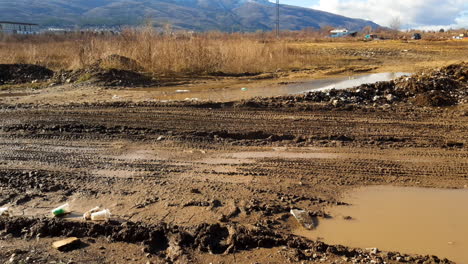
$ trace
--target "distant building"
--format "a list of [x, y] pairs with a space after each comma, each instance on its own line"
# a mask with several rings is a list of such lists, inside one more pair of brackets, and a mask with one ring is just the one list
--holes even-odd
[[336, 38], [337, 37], [341, 37], [350, 36], [354, 37], [358, 34], [357, 33], [356, 31], [350, 31], [346, 29], [335, 29], [329, 32], [331, 33], [330, 37]]
[[38, 33], [39, 29], [38, 24], [26, 23], [18, 22], [0, 21], [0, 33], [9, 34], [21, 34], [25, 35], [34, 34]]

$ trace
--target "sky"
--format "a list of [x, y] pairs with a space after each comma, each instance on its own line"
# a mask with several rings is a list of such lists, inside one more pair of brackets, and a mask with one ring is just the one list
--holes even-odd
[[420, 29], [461, 28], [468, 28], [468, 0], [279, 0], [283, 4], [288, 4], [312, 8], [325, 11], [350, 17], [371, 20], [383, 26], [389, 26], [392, 20], [397, 17], [400, 19], [403, 29], [414, 28]]

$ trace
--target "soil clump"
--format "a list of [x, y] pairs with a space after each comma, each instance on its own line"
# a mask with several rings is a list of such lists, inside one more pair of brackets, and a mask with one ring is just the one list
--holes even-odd
[[47, 68], [38, 65], [26, 64], [0, 64], [0, 85], [11, 84], [18, 84], [45, 81], [49, 79], [53, 76], [54, 72]]

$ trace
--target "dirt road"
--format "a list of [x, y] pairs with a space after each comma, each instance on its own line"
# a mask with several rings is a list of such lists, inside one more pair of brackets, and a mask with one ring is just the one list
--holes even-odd
[[[0, 179], [1, 205], [11, 205], [12, 214], [22, 217], [15, 220], [0, 220], [0, 229], [8, 225], [0, 244], [0, 261], [6, 261], [13, 258], [41, 263], [45, 260], [80, 263], [143, 263], [147, 262], [251, 263], [253, 259], [259, 262], [313, 261], [378, 260], [395, 261], [400, 254], [379, 255], [338, 247], [329, 247], [318, 242], [306, 242], [299, 238], [287, 238], [298, 225], [289, 215], [290, 208], [307, 209], [319, 217], [324, 216], [323, 207], [332, 204], [339, 204], [342, 192], [356, 186], [390, 184], [395, 185], [452, 188], [466, 188], [468, 183], [468, 119], [466, 105], [448, 108], [422, 108], [395, 106], [385, 110], [366, 108], [349, 111], [318, 106], [314, 110], [255, 108], [185, 103], [181, 104], [95, 104], [68, 106], [48, 106], [44, 105], [4, 106], [0, 111], [1, 128], [0, 133]], [[99, 205], [110, 209], [114, 219], [124, 223], [107, 224], [113, 231], [106, 230], [106, 225], [88, 226], [73, 218], [71, 223], [37, 218], [49, 214], [50, 210], [68, 201], [77, 214]], [[50, 243], [61, 236], [84, 236], [85, 248], [62, 254], [50, 248]], [[167, 241], [155, 249], [146, 236], [157, 229]], [[139, 222], [132, 235], [121, 231], [134, 222]], [[430, 258], [402, 256], [417, 261]], [[20, 240], [21, 235], [38, 239]], [[193, 237], [184, 239], [185, 231]], [[27, 223], [24, 217], [35, 219]]]
[[[391, 81], [362, 85], [352, 89], [311, 92], [304, 94], [221, 102], [115, 100], [112, 87], [100, 87], [96, 93], [85, 94], [96, 87], [85, 84], [71, 84], [36, 90], [37, 95], [16, 94], [0, 99], [0, 207], [9, 207], [9, 216], [0, 216], [0, 261], [14, 263], [285, 263], [291, 262], [302, 263], [452, 263], [433, 256], [419, 256], [373, 249], [357, 249], [331, 245], [293, 235], [303, 228], [290, 213], [290, 209], [304, 209], [314, 225], [325, 218], [336, 217], [327, 213], [327, 206], [346, 206], [344, 192], [360, 186], [385, 185], [468, 189], [468, 64], [462, 63]], [[81, 219], [83, 213], [97, 206], [109, 209], [112, 214], [109, 222], [92, 222]], [[52, 242], [67, 237], [78, 237], [81, 241], [71, 252], [61, 252], [51, 247]], [[67, 202], [73, 212], [63, 218], [51, 218], [50, 210]], [[125, 89], [137, 98], [144, 98], [144, 91]], [[84, 92], [82, 100], [72, 96]]]

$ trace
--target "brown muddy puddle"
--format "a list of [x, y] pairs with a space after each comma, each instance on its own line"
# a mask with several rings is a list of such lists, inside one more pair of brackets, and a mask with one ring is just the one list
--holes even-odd
[[345, 89], [350, 88], [364, 84], [392, 80], [405, 75], [410, 75], [407, 73], [376, 73], [372, 74], [324, 79], [310, 80], [308, 81], [283, 85], [274, 85], [266, 87], [249, 87], [248, 85], [242, 88], [197, 89], [193, 90], [189, 87], [175, 89], [173, 88], [150, 88], [140, 89], [139, 91], [147, 92], [149, 97], [159, 101], [222, 101], [233, 101], [258, 97], [267, 97], [287, 95], [298, 94], [313, 91], [317, 91], [331, 89]]
[[[316, 230], [297, 229], [294, 233], [313, 239], [319, 239], [327, 243], [359, 248], [375, 248], [386, 251], [396, 251], [407, 253], [425, 255], [436, 255], [441, 258], [447, 258], [458, 263], [468, 263], [468, 190], [457, 190], [393, 187], [379, 186], [359, 189], [352, 192], [345, 201], [353, 205], [329, 208], [328, 212], [333, 218], [319, 221]], [[353, 220], [344, 220], [345, 216], [351, 216]]]

